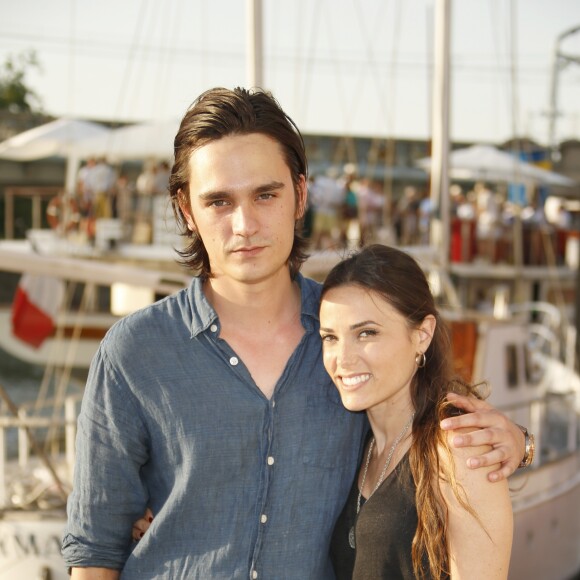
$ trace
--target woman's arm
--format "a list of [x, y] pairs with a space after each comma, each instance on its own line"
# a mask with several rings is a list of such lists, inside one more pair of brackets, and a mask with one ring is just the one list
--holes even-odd
[[[469, 468], [485, 467], [489, 481], [496, 482], [502, 481], [511, 475], [519, 466], [525, 453], [525, 437], [519, 427], [494, 407], [487, 402], [471, 397], [462, 396], [454, 393], [448, 393], [448, 399], [455, 406], [465, 411], [466, 414], [445, 419], [441, 423], [442, 430], [454, 430], [469, 428], [470, 432], [453, 437], [451, 443], [454, 448], [475, 448], [480, 449], [479, 454], [472, 452], [464, 457]], [[487, 446], [483, 452], [483, 445]]]
[[85, 568], [73, 567], [71, 574], [71, 580], [117, 580], [120, 576], [120, 571], [106, 568]]
[[[455, 448], [450, 445], [453, 466], [460, 493], [465, 498], [478, 518], [469, 513], [459, 502], [449, 482], [441, 481], [440, 487], [448, 509], [448, 529], [447, 536], [450, 559], [451, 577], [455, 580], [507, 580], [511, 552], [513, 529], [513, 515], [507, 480], [491, 484], [487, 475], [499, 466], [489, 465], [476, 470], [470, 469], [467, 465], [467, 458], [491, 451], [489, 446]], [[448, 433], [449, 442], [455, 436], [464, 436], [472, 429], [467, 429]], [[443, 448], [440, 453], [441, 463], [448, 464], [449, 456]]]

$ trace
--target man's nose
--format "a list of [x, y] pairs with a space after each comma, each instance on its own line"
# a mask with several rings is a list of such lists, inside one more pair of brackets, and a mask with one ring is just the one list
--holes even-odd
[[258, 228], [258, 221], [254, 209], [250, 206], [245, 204], [241, 204], [234, 211], [232, 219], [232, 228], [234, 234], [242, 236], [249, 236], [254, 234]]

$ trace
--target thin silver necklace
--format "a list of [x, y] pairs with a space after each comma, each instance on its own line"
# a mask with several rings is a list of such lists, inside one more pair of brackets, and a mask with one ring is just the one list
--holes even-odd
[[[375, 493], [381, 484], [389, 467], [396, 448], [412, 423], [414, 416], [414, 412], [393, 443], [390, 449], [384, 466], [377, 482], [368, 499]], [[367, 455], [360, 488], [358, 494], [356, 516], [358, 517], [360, 510], [361, 498], [365, 483], [368, 469], [372, 452], [375, 442], [375, 438], [373, 437], [369, 445], [369, 449]], [[355, 522], [349, 531], [349, 544], [351, 548], [355, 549]]]

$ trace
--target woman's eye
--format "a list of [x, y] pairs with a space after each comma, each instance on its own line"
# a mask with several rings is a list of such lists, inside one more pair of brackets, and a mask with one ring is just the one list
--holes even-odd
[[367, 329], [360, 332], [359, 336], [363, 338], [368, 337], [375, 336], [378, 334], [376, 330], [368, 329]]
[[321, 340], [324, 342], [329, 342], [335, 339], [336, 338], [332, 335], [321, 335]]

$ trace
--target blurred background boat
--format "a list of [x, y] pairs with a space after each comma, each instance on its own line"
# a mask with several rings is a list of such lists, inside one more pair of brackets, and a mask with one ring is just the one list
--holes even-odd
[[[500, 151], [479, 143], [450, 143], [449, 130], [449, 17], [451, 2], [439, 0], [434, 4], [435, 36], [433, 94], [433, 134], [429, 140], [306, 134], [305, 139], [313, 177], [337, 167], [339, 174], [354, 171], [358, 180], [379, 184], [380, 216], [375, 230], [363, 240], [360, 224], [353, 224], [339, 244], [316, 248], [302, 272], [320, 280], [339, 259], [363, 242], [399, 243], [395, 232], [396, 204], [405, 194], [405, 185], [431, 189], [431, 222], [426, 245], [407, 247], [429, 274], [452, 329], [457, 368], [470, 380], [490, 382], [490, 400], [537, 435], [537, 458], [533, 465], [510, 478], [516, 523], [510, 579], [567, 580], [580, 570], [578, 388], [575, 327], [577, 312], [576, 284], [580, 251], [577, 167], [573, 142], [557, 149], [565, 156], [548, 171], [521, 161], [538, 147], [513, 135]], [[88, 364], [105, 330], [119, 317], [185, 285], [189, 277], [176, 266], [174, 249], [181, 248], [166, 195], [152, 195], [149, 214], [104, 217], [83, 222], [76, 192], [79, 168], [94, 156], [107, 156], [121, 172], [136, 178], [149, 164], [170, 158], [177, 121], [156, 121], [114, 128], [67, 117], [0, 144], [0, 155], [29, 168], [47, 157], [59, 160], [59, 186], [5, 187], [5, 238], [0, 244], [0, 383], [3, 403], [0, 418], [0, 544], [0, 578], [67, 578], [59, 553], [65, 499], [70, 488], [76, 418]], [[478, 251], [474, 221], [452, 218], [451, 180], [466, 190], [482, 178], [522, 206], [539, 192], [574, 211], [576, 225], [565, 230], [547, 226], [526, 227], [518, 216], [502, 228], [490, 253]], [[43, 322], [44, 336], [34, 336], [38, 326], [14, 319], [14, 299], [21, 285], [34, 298], [62, 282], [61, 300], [49, 304], [51, 326]], [[264, 86], [261, 47], [261, 1], [249, 2], [248, 86]], [[572, 27], [557, 39], [549, 116], [552, 126], [559, 116], [557, 82], [567, 54], [560, 49], [561, 39], [578, 31]], [[29, 202], [31, 213], [25, 239], [14, 211], [21, 201]], [[345, 120], [352, 111], [336, 91]], [[15, 325], [35, 346], [14, 335]], [[370, 94], [362, 89], [356, 103], [364, 103]], [[395, 88], [391, 86], [381, 93], [384, 101]], [[551, 127], [549, 148], [554, 148], [555, 132]], [[554, 169], [567, 168], [568, 177]]]

